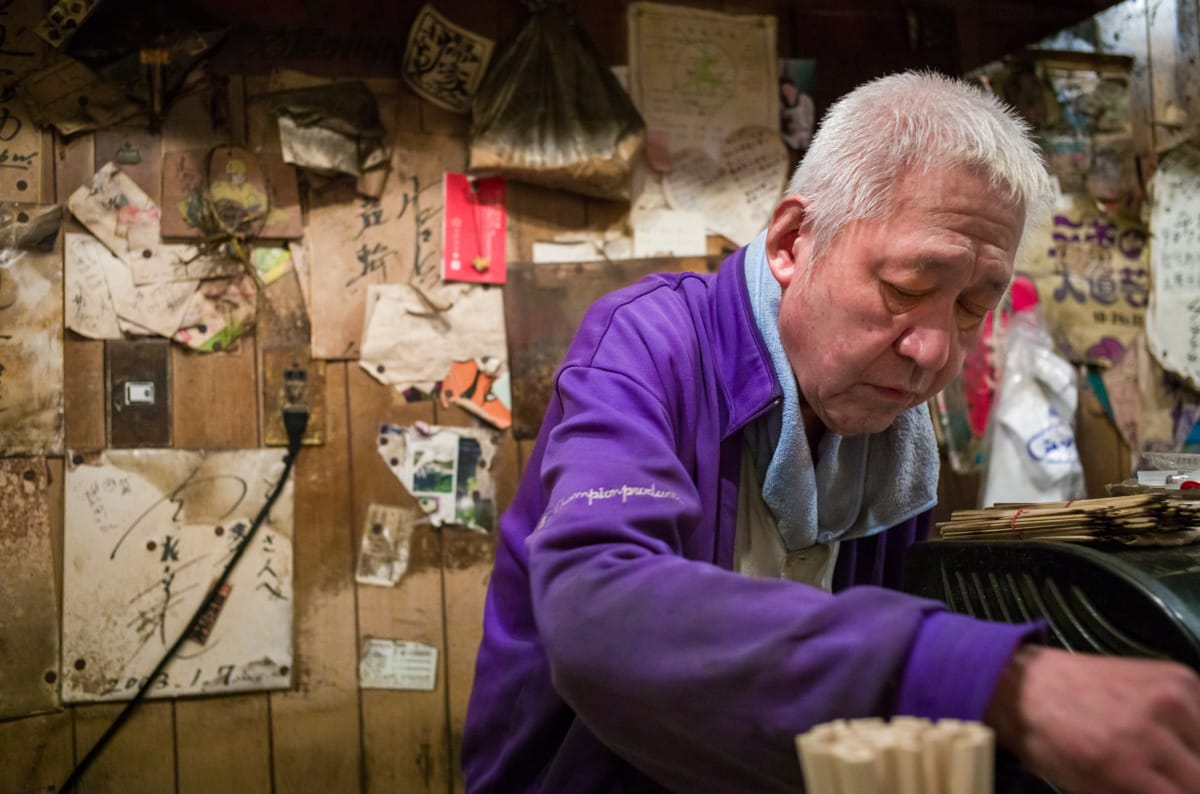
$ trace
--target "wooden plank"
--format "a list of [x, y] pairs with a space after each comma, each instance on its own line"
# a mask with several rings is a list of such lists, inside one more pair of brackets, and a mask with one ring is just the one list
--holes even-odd
[[217, 791], [246, 793], [271, 791], [269, 712], [267, 696], [263, 694], [248, 694], [198, 700], [179, 700], [176, 706], [176, 738], [178, 762], [178, 778], [177, 791], [181, 794], [200, 794]]
[[[131, 792], [171, 792], [176, 790], [176, 757], [173, 703], [159, 701], [140, 704], [83, 776], [77, 789], [78, 794], [127, 794]], [[124, 704], [98, 704], [75, 707], [76, 763], [88, 752], [118, 715]]]
[[509, 262], [532, 260], [532, 243], [538, 240], [549, 240], [559, 233], [581, 229], [587, 224], [585, 199], [581, 196], [518, 182], [510, 181], [508, 185], [508, 230], [507, 257]]
[[326, 371], [326, 444], [301, 451], [295, 473], [295, 507], [294, 582], [295, 690], [270, 694], [275, 792], [360, 791], [362, 769], [358, 699], [351, 515], [351, 464], [347, 415], [346, 371], [348, 364], [330, 364]]
[[56, 791], [69, 775], [72, 767], [72, 713], [66, 711], [0, 723], [0, 747], [3, 751], [0, 766], [0, 792], [7, 794], [31, 794]]
[[[445, 674], [439, 674], [434, 691], [370, 690], [361, 691], [365, 785], [366, 792], [447, 792], [450, 786]], [[408, 570], [395, 587], [358, 586], [358, 648], [372, 637], [420, 642], [435, 647], [443, 660], [446, 652], [443, 624], [441, 568], [441, 534], [422, 526], [414, 533]], [[376, 441], [380, 422], [408, 425], [418, 420], [432, 422], [434, 418], [432, 403], [405, 403], [399, 392], [374, 380], [360, 367], [350, 363], [349, 371], [355, 549], [371, 502], [415, 508], [417, 504], [391, 472], [376, 450]]]
[[1180, 53], [1180, 36], [1186, 36], [1188, 32], [1177, 29], [1181, 9], [1184, 4], [1194, 4], [1195, 0], [1148, 0], [1148, 46], [1152, 92], [1152, 108], [1154, 147], [1157, 152], [1167, 151], [1187, 139], [1196, 126], [1196, 120], [1189, 118], [1187, 102], [1180, 89], [1179, 78], [1191, 72], [1195, 80], [1195, 71], [1200, 65], [1190, 66]]
[[[476, 659], [483, 632], [483, 615], [487, 588], [494, 562], [497, 535], [447, 527], [443, 532], [442, 572], [444, 593], [446, 652], [443, 666], [447, 689], [453, 791], [459, 794], [465, 790], [461, 759], [462, 734], [474, 676]], [[498, 514], [506, 509], [515, 494], [520, 472], [518, 444], [511, 434], [505, 432], [492, 467]], [[479, 426], [480, 422], [458, 407], [442, 408], [438, 406], [437, 424], [451, 426]]]
[[246, 448], [257, 445], [257, 409], [258, 396], [255, 345], [253, 339], [243, 339], [230, 350], [218, 353], [199, 353], [174, 344], [172, 351], [172, 435], [174, 447], [182, 449]]

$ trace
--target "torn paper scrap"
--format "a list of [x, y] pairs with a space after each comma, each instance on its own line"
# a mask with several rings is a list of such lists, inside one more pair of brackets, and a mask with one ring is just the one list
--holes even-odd
[[758, 127], [746, 127], [738, 130], [726, 139], [720, 161], [714, 160], [699, 149], [682, 150], [673, 156], [671, 171], [663, 177], [663, 189], [671, 208], [703, 212], [707, 230], [726, 237], [740, 245], [750, 242], [765, 226], [785, 186], [788, 169], [788, 150], [776, 130]]
[[39, 253], [0, 248], [0, 455], [61, 455], [63, 448], [63, 289], [60, 259], [57, 252]]
[[416, 94], [441, 107], [459, 113], [470, 112], [472, 99], [485, 73], [494, 48], [493, 41], [454, 24], [436, 11], [432, 5], [427, 4], [421, 8], [410, 30], [402, 72], [404, 79]]
[[[67, 703], [129, 699], [186, 627], [232, 555], [247, 538], [253, 521], [284, 469], [278, 449], [219, 451], [160, 450], [109, 451], [90, 456], [68, 454], [65, 480], [62, 695]], [[292, 680], [293, 485], [288, 481], [213, 606], [147, 695], [157, 697], [287, 688]]]
[[278, 120], [284, 162], [324, 172], [340, 172], [356, 176], [387, 161], [388, 153], [384, 143], [385, 129], [380, 119], [376, 99], [361, 80], [313, 86], [274, 93], [263, 97]]
[[[411, 550], [413, 531], [420, 515], [417, 511], [397, 506], [372, 503], [368, 507], [356, 570], [356, 581], [361, 584], [393, 586], [407, 573]], [[428, 519], [419, 518], [424, 524]]]
[[254, 326], [257, 302], [256, 281], [248, 272], [232, 278], [203, 280], [192, 294], [173, 339], [193, 349], [205, 352], [219, 352], [227, 349], [239, 338]]
[[180, 326], [192, 297], [199, 285], [199, 281], [173, 281], [141, 286], [135, 285], [128, 265], [114, 254], [102, 243], [90, 235], [79, 233], [66, 233], [65, 240], [67, 267], [97, 268], [102, 271], [119, 320], [135, 324], [155, 334], [169, 338], [173, 337]]
[[388, 424], [381, 425], [378, 446], [379, 453], [403, 485], [415, 498], [434, 526], [460, 525], [473, 530], [492, 531], [497, 514], [491, 469], [499, 441], [499, 432], [479, 428], [441, 427], [419, 422], [407, 428]]
[[[105, 276], [105, 267], [103, 259], [116, 259], [103, 245], [89, 235], [74, 233], [67, 233], [64, 258], [65, 322], [67, 328], [83, 336], [93, 339], [120, 339], [123, 335], [119, 326], [117, 313]], [[88, 248], [94, 245], [100, 254], [96, 255]], [[116, 260], [120, 267], [125, 267], [123, 262]]]
[[408, 284], [372, 285], [368, 291], [365, 325], [359, 364], [381, 382], [403, 389], [413, 385], [427, 392], [442, 378], [455, 360], [484, 359], [506, 360], [503, 296], [499, 287], [482, 285], [466, 287], [463, 294], [453, 306], [441, 312], [421, 297], [418, 291]]
[[438, 665], [438, 647], [420, 642], [368, 637], [365, 641], [359, 664], [359, 688], [425, 691], [435, 691]]
[[[497, 359], [483, 359], [479, 361], [470, 360], [454, 362], [441, 384], [440, 397], [444, 408], [452, 404], [462, 408], [476, 417], [501, 430], [511, 427], [511, 398], [508, 392], [508, 372], [500, 373], [504, 361]], [[496, 386], [502, 376], [504, 380], [498, 394]]]
[[68, 206], [73, 215], [98, 239], [129, 266], [135, 284], [183, 281], [234, 275], [242, 269], [241, 263], [204, 256], [193, 246], [165, 244], [161, 242], [161, 212], [156, 203], [111, 161], [104, 166], [69, 197]]
[[254, 246], [251, 255], [251, 263], [260, 282], [265, 286], [272, 283], [293, 269], [293, 257], [291, 248], [274, 246]]

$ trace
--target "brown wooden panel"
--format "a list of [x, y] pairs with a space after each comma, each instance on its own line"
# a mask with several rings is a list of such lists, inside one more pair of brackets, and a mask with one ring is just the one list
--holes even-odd
[[97, 340], [85, 340], [67, 331], [64, 342], [64, 366], [65, 436], [67, 448], [71, 450], [91, 450], [103, 448], [106, 443], [105, 418], [105, 407], [104, 342]]
[[1079, 392], [1079, 404], [1076, 426], [1076, 442], [1085, 477], [1087, 496], [1093, 498], [1108, 496], [1104, 485], [1121, 482], [1130, 475], [1130, 453], [1118, 429], [1105, 412], [1098, 399], [1085, 380], [1081, 380]]
[[[362, 690], [363, 752], [367, 792], [448, 792], [450, 784], [445, 675], [439, 674], [434, 691]], [[441, 568], [441, 534], [423, 526], [414, 533], [408, 571], [393, 588], [364, 585], [358, 586], [359, 650], [369, 637], [421, 642], [436, 647], [443, 660], [446, 652], [443, 622]], [[432, 403], [406, 403], [396, 390], [378, 383], [358, 366], [351, 363], [349, 375], [354, 509], [354, 542], [357, 549], [368, 507], [372, 502], [416, 508], [416, 502], [401, 485], [376, 450], [379, 425], [384, 422], [401, 425], [434, 420]]]
[[61, 712], [0, 723], [0, 792], [7, 794], [31, 794], [56, 791], [69, 775], [72, 767], [72, 716], [70, 712]]
[[535, 437], [551, 393], [553, 377], [586, 310], [596, 299], [609, 292], [632, 283], [647, 274], [669, 271], [703, 271], [716, 269], [721, 258], [685, 258], [667, 258], [566, 264], [518, 262], [510, 265], [504, 298], [509, 358], [513, 390], [513, 435], [520, 439]]
[[[132, 714], [83, 776], [77, 789], [78, 794], [128, 794], [132, 792], [175, 792], [176, 759], [173, 702], [143, 702]], [[124, 704], [101, 704], [75, 707], [76, 763], [83, 758], [117, 716]]]
[[231, 350], [218, 353], [199, 353], [174, 344], [172, 354], [172, 376], [173, 446], [182, 449], [244, 448], [257, 446], [257, 413], [258, 393], [254, 339], [243, 339]]
[[510, 181], [507, 194], [508, 230], [507, 256], [509, 262], [532, 260], [532, 243], [539, 240], [549, 240], [559, 233], [585, 228], [587, 216], [584, 197], [523, 183]]
[[176, 709], [176, 733], [178, 764], [178, 794], [203, 794], [220, 791], [248, 794], [271, 792], [269, 713], [267, 698], [263, 693], [196, 700], [179, 700]]
[[356, 665], [355, 611], [351, 535], [351, 482], [346, 379], [347, 364], [338, 362], [327, 367], [325, 400], [327, 408], [326, 440], [323, 446], [305, 448], [297, 459], [295, 486], [294, 584], [295, 690], [270, 695], [275, 791], [281, 794], [318, 791], [353, 792], [361, 790], [361, 750]]

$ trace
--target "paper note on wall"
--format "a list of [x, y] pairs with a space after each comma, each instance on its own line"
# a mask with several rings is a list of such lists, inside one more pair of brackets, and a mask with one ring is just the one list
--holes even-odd
[[359, 356], [368, 287], [380, 284], [412, 284], [435, 306], [447, 310], [469, 286], [441, 280], [442, 198], [442, 176], [445, 171], [463, 171], [467, 152], [464, 139], [432, 135], [400, 134], [393, 141], [392, 171], [380, 200], [360, 198], [350, 186], [332, 186], [313, 200], [309, 213], [306, 243], [311, 262], [321, 264], [310, 269], [312, 338], [313, 354], [315, 358], [351, 359]]
[[362, 689], [384, 689], [426, 691], [435, 691], [438, 665], [438, 647], [421, 642], [376, 638], [367, 638], [360, 658], [359, 669], [359, 682]]
[[777, 130], [779, 122], [775, 17], [768, 15], [736, 15], [641, 1], [628, 6], [630, 95], [647, 124], [649, 158], [668, 167], [675, 152], [694, 148], [717, 160], [728, 135], [743, 126], [760, 126]]
[[[129, 699], [181, 634], [231, 557], [247, 538], [252, 522], [282, 474], [282, 457], [278, 450], [200, 451], [142, 450], [109, 451], [87, 458], [69, 455], [65, 483], [62, 692], [67, 703]], [[292, 682], [292, 555], [293, 499], [289, 480], [205, 618], [146, 694], [155, 697], [285, 688]]]
[[[42, 199], [42, 172], [46, 155], [42, 149], [43, 138], [41, 129], [31, 116], [25, 103], [13, 90], [5, 90], [0, 97], [0, 201], [38, 202]], [[0, 6], [0, 30], [4, 31], [0, 51], [0, 76], [7, 83], [41, 67], [47, 47], [44, 41], [34, 34], [34, 29], [41, 18], [42, 4], [36, 0], [17, 0]]]
[[0, 248], [0, 454], [63, 454], [63, 294], [60, 252], [39, 253]]
[[243, 268], [238, 262], [204, 256], [193, 246], [161, 243], [161, 211], [157, 204], [112, 162], [104, 166], [69, 197], [68, 206], [73, 215], [98, 239], [129, 266], [134, 283], [138, 285], [171, 281], [186, 281], [235, 275]]
[[378, 443], [379, 454], [404, 486], [417, 500], [419, 505], [434, 526], [455, 525], [482, 531], [492, 531], [496, 517], [494, 484], [491, 472], [499, 441], [499, 432], [477, 428], [441, 427], [418, 422], [410, 427], [381, 424]]
[[1152, 289], [1146, 327], [1149, 347], [1163, 368], [1186, 379], [1194, 389], [1200, 386], [1200, 150], [1185, 144], [1177, 147], [1161, 159], [1152, 184], [1152, 207], [1150, 212]]
[[454, 360], [486, 358], [505, 361], [506, 355], [503, 296], [499, 286], [473, 285], [446, 311], [436, 311], [408, 284], [386, 284], [369, 287], [364, 334], [361, 350], [360, 365], [380, 382], [402, 389], [412, 386], [427, 391], [444, 376]]

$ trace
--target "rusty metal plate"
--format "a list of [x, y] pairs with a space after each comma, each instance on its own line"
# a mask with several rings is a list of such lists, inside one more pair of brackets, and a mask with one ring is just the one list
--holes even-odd
[[106, 385], [109, 398], [106, 404], [106, 416], [109, 446], [113, 448], [166, 447], [171, 444], [170, 341], [154, 339], [150, 340], [108, 340], [105, 344]]
[[0, 611], [0, 720], [61, 709], [58, 693], [59, 623], [54, 579], [50, 521], [49, 472], [45, 459], [39, 458], [0, 459], [0, 604], [5, 605]]
[[309, 413], [308, 423], [303, 439], [304, 445], [319, 445], [324, 443], [326, 415], [325, 391], [326, 377], [325, 362], [311, 359], [308, 345], [299, 345], [262, 349], [262, 369], [260, 381], [263, 385], [262, 400], [262, 426], [264, 430], [264, 443], [268, 446], [285, 446], [288, 441], [282, 418], [282, 407], [289, 402], [305, 405]]

